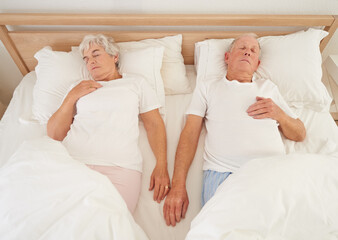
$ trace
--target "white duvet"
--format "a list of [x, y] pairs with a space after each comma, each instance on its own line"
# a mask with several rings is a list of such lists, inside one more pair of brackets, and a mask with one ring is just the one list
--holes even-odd
[[88, 168], [70, 157], [62, 144], [47, 137], [43, 137], [38, 139], [24, 142], [12, 157], [0, 170], [0, 240], [15, 239], [36, 240], [40, 239], [75, 240], [93, 239], [98, 240], [114, 239], [119, 240], [148, 239], [142, 229], [136, 224], [125, 203], [115, 188], [106, 177]]
[[204, 207], [191, 223], [191, 228], [185, 240], [204, 240], [213, 239], [226, 240], [230, 239], [241, 240], [261, 240], [329, 240], [338, 239], [338, 157], [313, 154], [291, 154], [284, 156], [252, 160], [237, 172], [229, 177], [218, 189], [215, 195]]

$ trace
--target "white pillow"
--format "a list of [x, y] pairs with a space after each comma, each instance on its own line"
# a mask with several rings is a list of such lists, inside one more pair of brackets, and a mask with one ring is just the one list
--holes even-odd
[[192, 89], [189, 81], [186, 75], [186, 71], [182, 54], [181, 55], [182, 36], [181, 34], [173, 36], [170, 36], [158, 39], [147, 39], [139, 41], [123, 42], [118, 43], [121, 50], [126, 49], [135, 49], [148, 47], [153, 46], [163, 46], [164, 50], [163, 61], [161, 71], [162, 77], [164, 82], [165, 94], [168, 95], [191, 93]]
[[[34, 57], [38, 60], [38, 64], [35, 69], [36, 70], [37, 80], [33, 90], [33, 107], [32, 105], [33, 118], [37, 120], [42, 124], [46, 123], [51, 116], [60, 106], [64, 97], [72, 84], [80, 80], [89, 79], [89, 74], [79, 52], [75, 50], [70, 52], [64, 52], [54, 51], [49, 47], [45, 47], [36, 53]], [[161, 104], [163, 106], [160, 110], [161, 114], [164, 114], [164, 97], [163, 83], [160, 72], [163, 55], [163, 47], [151, 47], [151, 48], [132, 50], [125, 50], [121, 51], [120, 68], [129, 73], [141, 75], [154, 87]]]
[[[320, 41], [329, 33], [322, 30], [309, 28], [307, 31], [303, 31], [283, 36], [274, 36], [262, 37], [258, 39], [262, 48], [261, 57], [261, 63], [257, 71], [258, 76], [272, 80], [278, 87], [282, 95], [289, 105], [299, 108], [307, 107], [317, 111], [328, 111], [331, 102], [331, 98], [321, 80], [322, 74], [321, 65], [322, 61], [319, 46]], [[197, 64], [197, 80], [201, 81], [216, 76], [224, 76], [226, 69], [224, 58], [225, 51], [229, 48], [232, 39], [211, 39], [196, 43], [199, 55]]]
[[226, 71], [225, 58], [225, 53], [234, 39], [233, 38], [229, 39], [213, 39], [207, 40], [200, 42], [195, 43], [195, 58], [194, 58], [197, 75], [197, 81], [203, 81], [204, 79], [217, 77], [218, 76], [224, 76]]
[[84, 63], [80, 55], [75, 52], [66, 52], [54, 51], [48, 46], [37, 52], [34, 56], [38, 61], [38, 64], [35, 69], [37, 77], [36, 83], [33, 89], [33, 103], [32, 108], [33, 118], [37, 120], [41, 123], [46, 123], [53, 113], [58, 109], [61, 104], [65, 94], [73, 83], [79, 81], [84, 77], [81, 73]]
[[161, 105], [160, 112], [164, 116], [165, 99], [165, 95], [163, 82], [160, 71], [162, 64], [164, 49], [163, 47], [148, 47], [148, 48], [132, 50], [120, 50], [120, 73], [126, 73], [140, 75], [145, 78], [156, 92]]

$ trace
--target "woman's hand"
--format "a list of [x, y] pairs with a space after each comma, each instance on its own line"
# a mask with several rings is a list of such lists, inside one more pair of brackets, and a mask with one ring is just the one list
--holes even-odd
[[157, 163], [151, 175], [150, 182], [149, 191], [153, 190], [154, 188], [154, 192], [153, 199], [159, 203], [161, 202], [168, 193], [170, 189], [170, 181], [167, 166], [161, 166]]
[[101, 84], [93, 80], [83, 80], [78, 84], [68, 93], [67, 98], [71, 98], [72, 100], [76, 102], [77, 100], [83, 96], [88, 94], [103, 86]]

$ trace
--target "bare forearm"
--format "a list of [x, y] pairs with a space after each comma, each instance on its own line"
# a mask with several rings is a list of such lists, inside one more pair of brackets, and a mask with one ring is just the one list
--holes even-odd
[[185, 187], [187, 175], [192, 162], [194, 158], [198, 143], [199, 136], [200, 134], [200, 129], [199, 131], [191, 132], [187, 130], [183, 130], [180, 138], [176, 153], [174, 171], [172, 182], [173, 186], [183, 186]]
[[147, 134], [149, 143], [154, 154], [156, 158], [157, 164], [167, 167], [167, 157], [166, 159], [167, 152], [166, 145], [167, 147], [166, 136], [165, 127], [163, 121], [159, 121], [155, 124], [151, 124], [153, 125], [146, 128], [147, 130]]
[[52, 116], [49, 120], [47, 124], [47, 135], [55, 140], [62, 141], [66, 136], [68, 132], [73, 121], [74, 110], [75, 106], [75, 100], [65, 99], [65, 100], [61, 106]]
[[295, 119], [288, 116], [286, 116], [280, 121], [279, 122], [279, 128], [286, 138], [287, 138], [294, 141], [302, 141], [305, 139], [306, 135], [306, 130], [303, 123], [300, 119]]

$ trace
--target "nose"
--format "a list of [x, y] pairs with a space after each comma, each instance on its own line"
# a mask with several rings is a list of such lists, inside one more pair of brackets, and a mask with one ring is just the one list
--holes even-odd
[[243, 54], [246, 56], [250, 56], [250, 53], [245, 52], [247, 53]]
[[95, 63], [95, 58], [91, 57], [90, 59], [89, 57], [87, 64], [91, 64]]

